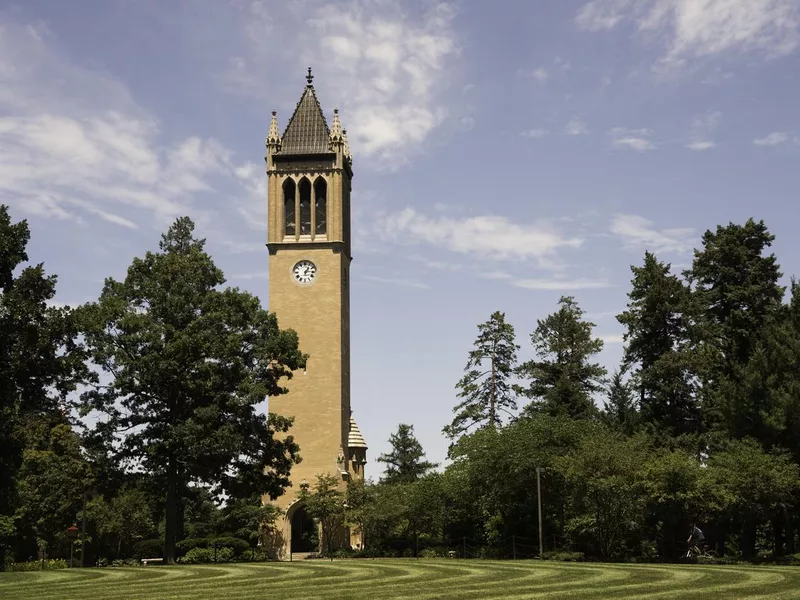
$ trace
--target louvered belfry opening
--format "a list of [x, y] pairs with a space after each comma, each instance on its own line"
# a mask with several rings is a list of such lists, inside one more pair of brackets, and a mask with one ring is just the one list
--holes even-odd
[[296, 230], [296, 217], [295, 204], [296, 200], [295, 196], [296, 192], [296, 187], [294, 181], [290, 178], [283, 183], [284, 207], [285, 231], [285, 236], [295, 236]]
[[308, 179], [304, 177], [298, 184], [299, 197], [300, 235], [311, 235], [311, 185]]
[[314, 186], [315, 208], [315, 235], [325, 235], [327, 231], [327, 183], [323, 177], [318, 177], [315, 182]]

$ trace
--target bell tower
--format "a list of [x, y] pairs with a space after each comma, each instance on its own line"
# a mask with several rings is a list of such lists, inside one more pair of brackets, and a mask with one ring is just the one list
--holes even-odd
[[[345, 488], [348, 479], [363, 479], [367, 447], [352, 416], [350, 398], [350, 295], [349, 276], [351, 260], [350, 196], [352, 176], [352, 159], [337, 108], [329, 127], [313, 86], [313, 76], [309, 67], [305, 89], [281, 137], [274, 110], [266, 142], [266, 165], [268, 202], [269, 310], [275, 313], [281, 328], [291, 328], [298, 333], [300, 350], [309, 355], [306, 371], [298, 372], [287, 382], [288, 394], [269, 399], [269, 411], [295, 419], [290, 434], [298, 445], [302, 462], [292, 467], [290, 488], [275, 503], [284, 513], [283, 532], [287, 551], [300, 552], [315, 550], [302, 547], [300, 536], [308, 519], [296, 498], [302, 484], [313, 487], [317, 475], [334, 474]], [[360, 534], [351, 535], [351, 543], [360, 545]]]

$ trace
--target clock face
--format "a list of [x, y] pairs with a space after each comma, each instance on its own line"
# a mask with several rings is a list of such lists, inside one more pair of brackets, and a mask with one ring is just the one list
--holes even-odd
[[307, 284], [311, 283], [315, 278], [317, 271], [316, 265], [310, 261], [306, 260], [299, 261], [293, 268], [292, 271], [293, 276], [298, 283]]

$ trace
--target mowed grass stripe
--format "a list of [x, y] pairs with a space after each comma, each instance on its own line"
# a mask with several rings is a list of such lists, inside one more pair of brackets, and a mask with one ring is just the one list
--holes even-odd
[[146, 600], [228, 599], [254, 600], [266, 597], [283, 597], [348, 600], [413, 597], [417, 600], [468, 598], [610, 598], [668, 600], [700, 595], [718, 598], [796, 598], [800, 587], [800, 567], [739, 567], [719, 566], [566, 564], [534, 561], [485, 561], [392, 559], [369, 561], [300, 561], [292, 563], [271, 563], [168, 567], [83, 569], [60, 571], [0, 574], [0, 597], [4, 600]]

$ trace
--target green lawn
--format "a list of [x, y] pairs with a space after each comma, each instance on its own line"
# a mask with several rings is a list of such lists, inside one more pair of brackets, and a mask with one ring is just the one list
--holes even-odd
[[0, 600], [129, 600], [178, 599], [195, 600], [288, 598], [365, 599], [411, 598], [415, 600], [475, 598], [626, 598], [667, 599], [710, 598], [787, 599], [800, 597], [800, 568], [791, 567], [670, 565], [636, 565], [561, 563], [530, 561], [428, 560], [399, 559], [395, 560], [340, 560], [332, 562], [309, 560], [290, 563], [268, 563], [197, 566], [82, 569], [17, 573], [0, 573]]

